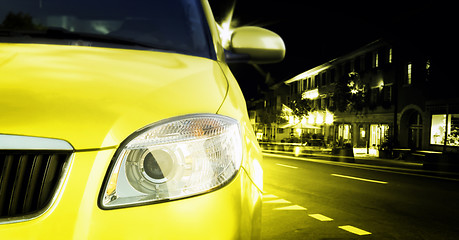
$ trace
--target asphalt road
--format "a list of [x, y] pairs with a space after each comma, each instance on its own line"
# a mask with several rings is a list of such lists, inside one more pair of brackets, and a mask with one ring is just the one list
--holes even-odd
[[428, 239], [459, 239], [459, 178], [448, 176], [430, 176], [429, 172], [405, 170], [397, 168], [368, 166], [344, 163], [297, 158], [271, 154], [265, 154], [263, 163], [264, 178], [263, 228], [262, 233], [263, 239], [398, 239], [405, 240]]

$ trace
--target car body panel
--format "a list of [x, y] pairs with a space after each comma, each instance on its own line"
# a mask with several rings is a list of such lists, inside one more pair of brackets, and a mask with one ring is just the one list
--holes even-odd
[[[262, 173], [261, 168], [253, 168], [261, 165], [261, 154], [252, 131], [241, 90], [225, 63], [196, 57], [168, 53], [113, 49], [89, 49], [84, 47], [0, 44], [1, 52], [12, 52], [10, 59], [4, 61], [0, 69], [4, 77], [4, 87], [0, 90], [5, 97], [0, 100], [4, 114], [0, 119], [2, 133], [56, 138], [66, 140], [76, 148], [73, 158], [68, 179], [59, 193], [58, 198], [51, 208], [38, 218], [23, 222], [0, 225], [0, 237], [7, 239], [32, 239], [49, 237], [49, 231], [61, 239], [150, 238], [138, 229], [151, 229], [159, 238], [175, 239], [192, 238], [197, 235], [201, 239], [258, 239], [261, 227], [261, 203]], [[96, 206], [105, 175], [118, 145], [133, 132], [153, 122], [174, 116], [198, 112], [217, 112], [240, 121], [244, 145], [243, 166], [236, 178], [227, 186], [214, 192], [180, 200], [157, 204], [112, 210], [103, 210]], [[91, 54], [100, 58], [102, 53], [106, 56], [99, 63], [114, 65], [119, 69], [127, 70], [107, 75], [108, 67], [94, 68], [95, 62], [87, 60]], [[153, 79], [157, 76], [168, 76], [169, 82], [158, 82]], [[31, 67], [30, 71], [15, 74], [25, 65]], [[178, 226], [187, 226], [186, 231], [175, 231]], [[40, 68], [34, 71], [35, 61], [40, 61]], [[39, 77], [44, 68], [49, 75]], [[152, 70], [144, 73], [147, 64]], [[125, 59], [136, 63], [126, 65]], [[49, 53], [54, 51], [55, 57], [39, 57], [53, 55]], [[123, 81], [127, 74], [130, 81]], [[73, 56], [70, 60], [63, 56]], [[157, 57], [153, 61], [147, 57]]]
[[[56, 200], [48, 210], [38, 217], [17, 222], [0, 222], [0, 239], [254, 239], [261, 239], [261, 212], [263, 181], [262, 156], [249, 119], [243, 94], [225, 61], [223, 48], [208, 2], [203, 0], [204, 12], [208, 22], [217, 59], [209, 59], [169, 52], [59, 45], [0, 43], [0, 74], [2, 78], [1, 97], [0, 134], [18, 135], [62, 139], [71, 144], [75, 150], [63, 186], [58, 190]], [[165, 119], [196, 113], [215, 113], [228, 116], [239, 121], [243, 143], [242, 167], [234, 179], [224, 187], [207, 193], [178, 200], [140, 206], [103, 210], [98, 205], [103, 184], [116, 151], [122, 142], [136, 131], [148, 125]]]
[[10, 56], [0, 63], [0, 72], [2, 76], [2, 83], [0, 103], [3, 113], [0, 119], [1, 133], [57, 138], [67, 140], [77, 149], [90, 149], [116, 146], [130, 134], [136, 130], [158, 120], [174, 116], [192, 113], [215, 113], [226, 95], [226, 80], [216, 62], [208, 59], [172, 53], [132, 50], [33, 44], [1, 44], [0, 46], [0, 56]]
[[108, 164], [107, 159], [111, 159], [115, 152], [115, 148], [98, 151], [78, 152], [74, 154], [67, 179], [60, 191], [58, 199], [50, 209], [40, 217], [24, 222], [0, 225], [0, 235], [2, 239], [164, 239], [248, 239], [258, 232], [253, 233], [251, 228], [253, 216], [260, 213], [254, 211], [253, 203], [259, 196], [259, 190], [255, 188], [244, 171], [240, 171], [238, 175], [228, 186], [212, 193], [164, 203], [111, 210], [103, 210], [98, 207], [97, 202], [99, 193]]
[[246, 154], [245, 159], [243, 162], [243, 167], [247, 171], [258, 188], [262, 191], [263, 189], [263, 172], [261, 167], [262, 161], [262, 154], [256, 138], [253, 132], [253, 128], [250, 122], [246, 108], [241, 109], [241, 106], [247, 106], [242, 92], [237, 82], [227, 64], [221, 64], [222, 70], [227, 78], [228, 82], [228, 94], [218, 113], [223, 115], [232, 116], [239, 120], [242, 128], [244, 138], [243, 141], [245, 145], [244, 153]]
[[204, 13], [205, 16], [209, 27], [211, 38], [212, 38], [210, 42], [212, 45], [213, 50], [216, 56], [216, 60], [223, 62], [225, 61], [225, 51], [223, 47], [221, 37], [220, 39], [220, 34], [211, 9], [209, 2], [206, 0], [201, 0], [201, 3], [203, 7]]

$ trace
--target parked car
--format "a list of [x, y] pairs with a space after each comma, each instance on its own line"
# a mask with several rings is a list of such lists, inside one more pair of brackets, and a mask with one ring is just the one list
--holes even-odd
[[216, 24], [207, 1], [193, 0], [158, 1], [122, 0], [115, 1], [65, 0], [1, 0], [0, 5], [0, 208], [0, 239], [259, 239], [261, 226], [262, 156], [249, 120], [243, 95], [228, 66], [226, 61], [275, 62], [283, 59], [285, 48], [279, 36], [270, 31], [254, 27], [235, 28], [228, 52], [223, 49]]

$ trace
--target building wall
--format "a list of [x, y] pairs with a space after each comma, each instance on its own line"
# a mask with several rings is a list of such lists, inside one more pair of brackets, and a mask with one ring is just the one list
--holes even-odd
[[[326, 144], [341, 144], [348, 143], [356, 147], [367, 148], [368, 150], [377, 149], [388, 143], [400, 149], [409, 149], [458, 152], [459, 146], [459, 95], [451, 83], [453, 75], [446, 71], [445, 60], [433, 59], [419, 49], [412, 49], [409, 44], [377, 40], [354, 51], [310, 69], [282, 83], [272, 87], [266, 96], [261, 107], [257, 108], [260, 117], [263, 111], [278, 112], [284, 107], [293, 107], [293, 100], [302, 97], [310, 100], [311, 112], [300, 124], [289, 124], [288, 118], [281, 120], [277, 119], [269, 125], [257, 121], [258, 131], [262, 131], [265, 137], [269, 136], [271, 141], [280, 141], [293, 136], [297, 137], [314, 135], [322, 137]], [[337, 111], [337, 99], [335, 89], [339, 81], [350, 73], [358, 73], [361, 82], [367, 86], [365, 106], [361, 111]], [[324, 116], [332, 113], [332, 123], [324, 121]], [[318, 116], [322, 116], [322, 121], [318, 121]]]
[[[391, 137], [391, 142], [402, 148], [429, 149], [430, 145], [430, 128], [431, 118], [430, 113], [426, 111], [427, 92], [434, 81], [430, 75], [429, 68], [431, 64], [430, 59], [417, 51], [413, 51], [405, 45], [397, 43], [392, 43], [382, 40], [378, 40], [350, 53], [311, 69], [285, 82], [290, 88], [291, 99], [296, 94], [306, 95], [318, 90], [318, 95], [313, 106], [320, 110], [332, 111], [334, 115], [333, 131], [328, 131], [334, 142], [339, 144], [344, 136], [348, 137], [351, 144], [356, 147], [377, 148]], [[361, 80], [367, 87], [365, 102], [365, 107], [360, 112], [350, 111], [338, 111], [334, 105], [337, 100], [334, 94], [334, 90], [340, 78], [352, 72], [357, 73]], [[340, 133], [344, 129], [348, 129], [349, 133]], [[326, 128], [330, 126], [320, 126]]]

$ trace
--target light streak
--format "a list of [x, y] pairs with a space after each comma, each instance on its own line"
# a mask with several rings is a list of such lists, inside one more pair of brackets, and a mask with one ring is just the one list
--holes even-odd
[[236, 3], [234, 0], [233, 4], [226, 15], [226, 16], [218, 26], [220, 37], [221, 38], [223, 47], [226, 49], [229, 47], [231, 41], [231, 37], [234, 30], [235, 29], [231, 26], [234, 24], [233, 21], [233, 15]]
[[[238, 25], [238, 21], [233, 18], [233, 16], [236, 4], [236, 0], [233, 0], [232, 6], [230, 8], [221, 22], [217, 25], [220, 37], [222, 41], [222, 44], [225, 49], [228, 49], [230, 46], [232, 35], [234, 31], [237, 27], [246, 26], [257, 26], [262, 27], [268, 25], [273, 24], [276, 22], [268, 23], [261, 23], [257, 20], [253, 22], [249, 23], [245, 23], [245, 24], [240, 26]], [[266, 41], [271, 41], [272, 40], [268, 38], [266, 39], [261, 39]], [[274, 45], [269, 42], [267, 46]]]
[[[299, 156], [301, 152], [301, 148], [299, 147], [295, 147], [294, 150], [294, 154], [295, 156]], [[301, 132], [301, 129], [300, 130]]]
[[327, 125], [333, 124], [334, 120], [334, 114], [328, 111], [326, 111], [325, 116], [325, 124], [329, 124]]

